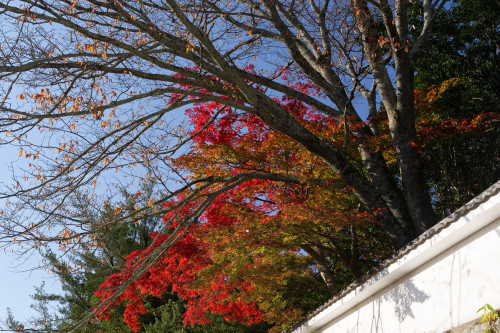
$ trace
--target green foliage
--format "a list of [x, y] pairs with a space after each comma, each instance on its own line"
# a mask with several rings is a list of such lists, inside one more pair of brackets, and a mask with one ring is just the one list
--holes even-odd
[[20, 322], [16, 320], [12, 313], [11, 309], [8, 306], [7, 308], [7, 315], [6, 319], [2, 321], [2, 324], [6, 326], [6, 329], [13, 330], [11, 331], [16, 331], [20, 329], [24, 329], [24, 325]]
[[[500, 29], [500, 5], [499, 1], [479, 0], [456, 0], [450, 8], [442, 10], [433, 26], [433, 32], [424, 50], [415, 65], [415, 84], [417, 91], [424, 92], [430, 98], [431, 104], [418, 109], [420, 119], [440, 124], [478, 118], [478, 125], [484, 121], [477, 116], [487, 113], [498, 115], [500, 102], [500, 55], [499, 51]], [[423, 162], [427, 179], [434, 201], [434, 205], [439, 218], [444, 217], [477, 195], [500, 178], [500, 128], [498, 121], [485, 130], [460, 131], [460, 135], [444, 136], [429, 143], [423, 153]], [[419, 22], [415, 22], [418, 32]]]
[[480, 319], [480, 322], [483, 323], [487, 322], [490, 326], [491, 327], [495, 321], [499, 318], [499, 315], [497, 311], [489, 304], [485, 304], [484, 306], [480, 308], [477, 312], [483, 311], [483, 313]]
[[35, 294], [31, 296], [35, 303], [30, 305], [32, 309], [33, 309], [38, 313], [38, 317], [34, 320], [34, 326], [40, 329], [45, 332], [50, 332], [55, 331], [60, 320], [59, 316], [51, 311], [50, 302], [59, 299], [59, 297], [55, 295], [48, 295], [45, 291], [45, 281], [39, 287], [35, 287]]
[[[415, 79], [417, 88], [422, 89], [434, 84], [440, 83], [452, 77], [460, 77], [470, 80], [469, 91], [463, 89], [465, 96], [454, 103], [455, 105], [464, 103], [468, 107], [477, 107], [481, 105], [487, 108], [481, 112], [489, 111], [495, 104], [488, 100], [481, 100], [485, 95], [498, 101], [500, 97], [500, 67], [498, 49], [498, 42], [500, 38], [500, 5], [497, 1], [481, 0], [456, 0], [449, 9], [441, 11], [438, 18], [433, 27], [433, 33], [416, 65], [417, 70]], [[477, 82], [482, 82], [481, 86], [476, 86]], [[475, 94], [477, 99], [470, 100]]]

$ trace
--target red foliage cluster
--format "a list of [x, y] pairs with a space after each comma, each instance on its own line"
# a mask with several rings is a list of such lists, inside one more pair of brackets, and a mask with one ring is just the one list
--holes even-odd
[[[224, 316], [227, 321], [234, 321], [251, 324], [261, 320], [262, 314], [255, 304], [232, 298], [234, 290], [251, 292], [252, 286], [243, 280], [237, 283], [233, 281], [229, 282], [224, 274], [214, 276], [210, 283], [197, 286], [192, 283], [196, 276], [197, 272], [211, 264], [207, 249], [207, 245], [195, 238], [196, 234], [211, 226], [207, 224], [190, 227], [190, 231], [171, 247], [151, 269], [142, 276], [130, 284], [124, 293], [104, 312], [95, 314], [100, 321], [110, 319], [109, 311], [118, 304], [127, 300], [124, 320], [133, 331], [140, 331], [139, 315], [147, 313], [143, 301], [145, 296], [161, 297], [164, 292], [170, 289], [178, 294], [188, 302], [188, 310], [184, 315], [185, 325], [202, 324], [208, 323], [207, 313], [216, 313]], [[110, 276], [99, 288], [95, 295], [101, 298], [106, 302], [106, 298], [111, 296], [116, 289], [131, 277], [135, 267], [140, 263], [156, 248], [167, 241], [168, 235], [155, 233], [150, 236], [155, 241], [148, 249], [141, 251], [135, 251], [126, 257], [127, 263], [121, 272]], [[173, 229], [176, 225], [172, 223], [168, 228]], [[212, 208], [207, 213], [214, 214]]]

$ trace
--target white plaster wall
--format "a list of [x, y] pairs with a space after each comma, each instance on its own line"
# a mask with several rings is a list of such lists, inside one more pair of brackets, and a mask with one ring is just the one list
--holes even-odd
[[336, 333], [352, 332], [361, 333], [432, 332], [441, 333], [480, 317], [476, 311], [487, 302], [496, 308], [500, 307], [500, 193], [497, 193], [433, 236], [425, 240], [418, 246], [391, 264], [384, 270], [296, 328], [293, 333], [308, 333], [313, 332]]
[[500, 220], [497, 220], [494, 227], [478, 238], [462, 242], [450, 249], [452, 253], [447, 252], [424, 266], [418, 271], [411, 274], [402, 282], [371, 297], [360, 305], [360, 309], [349, 314], [337, 318], [335, 323], [328, 324], [316, 331], [325, 333], [340, 332], [358, 333], [375, 332], [433, 332], [440, 333], [470, 321], [478, 317], [477, 310], [486, 303], [490, 303], [495, 307], [500, 306]]

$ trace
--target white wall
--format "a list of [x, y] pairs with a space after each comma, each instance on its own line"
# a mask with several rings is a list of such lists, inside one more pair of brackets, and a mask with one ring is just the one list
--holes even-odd
[[391, 264], [364, 283], [305, 322], [292, 332], [358, 332], [362, 333], [371, 332], [434, 332], [441, 333], [479, 317], [476, 311], [486, 303], [500, 308], [500, 192], [483, 200], [481, 204], [470, 211], [444, 229], [428, 238], [423, 237], [422, 243]]

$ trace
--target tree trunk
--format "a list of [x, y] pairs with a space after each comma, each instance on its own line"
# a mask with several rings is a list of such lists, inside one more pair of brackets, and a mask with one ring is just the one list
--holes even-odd
[[417, 235], [423, 232], [434, 224], [436, 220], [433, 211], [429, 194], [426, 188], [418, 153], [412, 146], [416, 143], [415, 117], [413, 83], [414, 74], [407, 41], [408, 34], [407, 27], [407, 3], [403, 1], [396, 1], [396, 19], [392, 15], [391, 7], [386, 0], [382, 1], [381, 11], [386, 28], [396, 67], [396, 91], [392, 85], [392, 81], [385, 65], [382, 52], [378, 42], [378, 33], [366, 0], [353, 0], [353, 10], [357, 13], [356, 18], [362, 38], [363, 46], [380, 94], [389, 118], [389, 127], [399, 163], [401, 182], [414, 229]]
[[332, 295], [339, 291], [337, 285], [332, 275], [328, 266], [328, 263], [321, 248], [317, 247], [313, 248], [313, 247], [307, 244], [301, 245], [302, 249], [308, 253], [313, 259], [316, 263], [321, 276], [325, 283], [331, 296]]

